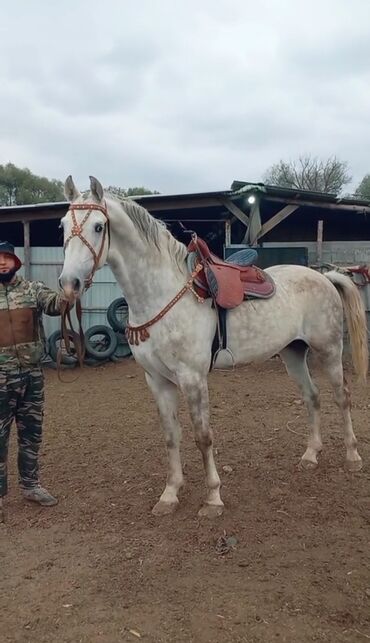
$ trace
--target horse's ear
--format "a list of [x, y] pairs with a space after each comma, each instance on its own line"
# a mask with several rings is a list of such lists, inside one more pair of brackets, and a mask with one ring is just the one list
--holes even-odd
[[90, 187], [92, 195], [98, 202], [102, 202], [104, 195], [104, 190], [101, 184], [95, 177], [91, 176], [90, 177]]
[[67, 200], [67, 201], [72, 202], [77, 199], [78, 196], [80, 196], [80, 192], [79, 191], [76, 187], [74, 183], [71, 175], [69, 175], [66, 180], [64, 186], [64, 193]]

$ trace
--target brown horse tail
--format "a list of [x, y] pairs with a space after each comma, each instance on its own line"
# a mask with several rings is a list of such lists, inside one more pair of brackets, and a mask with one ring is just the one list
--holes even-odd
[[349, 333], [353, 365], [357, 376], [364, 382], [366, 382], [369, 358], [366, 311], [361, 297], [358, 288], [349, 277], [333, 270], [323, 274], [331, 281], [338, 291], [341, 297]]

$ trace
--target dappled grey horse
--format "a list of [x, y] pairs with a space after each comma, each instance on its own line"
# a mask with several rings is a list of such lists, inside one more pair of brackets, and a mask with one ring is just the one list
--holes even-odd
[[[207, 380], [211, 359], [211, 348], [217, 325], [217, 316], [210, 298], [201, 303], [193, 288], [194, 275], [188, 273], [186, 247], [175, 239], [162, 223], [153, 218], [143, 207], [128, 199], [122, 201], [103, 191], [101, 184], [91, 176], [90, 195], [81, 195], [69, 176], [65, 184], [65, 194], [71, 205], [63, 219], [65, 254], [60, 283], [66, 295], [73, 300], [80, 297], [91, 282], [95, 272], [108, 262], [128, 302], [132, 350], [135, 359], [144, 369], [147, 383], [155, 398], [166, 440], [169, 468], [166, 486], [153, 511], [157, 515], [172, 512], [178, 504], [178, 491], [184, 483], [180, 455], [180, 427], [178, 417], [178, 391], [182, 392], [187, 400], [198, 446], [202, 454], [206, 476], [207, 496], [199, 514], [211, 517], [222, 513], [223, 505], [220, 495], [220, 480], [214, 460], [212, 431], [209, 426], [209, 402]], [[228, 347], [237, 365], [266, 360], [279, 353], [290, 376], [297, 382], [307, 406], [309, 419], [309, 436], [306, 450], [301, 459], [301, 467], [314, 468], [318, 462], [317, 457], [322, 448], [319, 419], [320, 404], [318, 391], [310, 376], [307, 364], [307, 353], [310, 348], [318, 355], [321, 367], [333, 387], [335, 399], [342, 413], [347, 467], [354, 472], [361, 468], [361, 459], [357, 449], [350, 413], [350, 395], [343, 378], [342, 360], [344, 311], [347, 319], [355, 371], [362, 379], [366, 378], [368, 363], [367, 333], [365, 311], [357, 288], [347, 276], [331, 271], [324, 275], [303, 266], [284, 265], [271, 267], [266, 271], [275, 283], [276, 291], [272, 298], [264, 300], [247, 300], [227, 313]], [[230, 364], [225, 350], [219, 354], [215, 366], [223, 368]]]

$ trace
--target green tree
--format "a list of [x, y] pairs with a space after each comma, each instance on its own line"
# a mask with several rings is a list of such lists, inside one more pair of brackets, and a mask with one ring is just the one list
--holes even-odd
[[355, 196], [359, 197], [360, 199], [369, 200], [370, 200], [370, 174], [366, 174], [358, 186], [355, 191]]
[[159, 194], [159, 192], [150, 190], [144, 187], [135, 187], [123, 188], [115, 186], [110, 186], [106, 189], [110, 192], [120, 198], [133, 197], [142, 195]]
[[267, 184], [326, 193], [340, 194], [343, 189], [351, 180], [347, 163], [339, 160], [334, 156], [324, 160], [307, 155], [299, 157], [297, 160], [287, 162], [282, 160], [268, 169], [264, 176], [264, 181]]
[[0, 165], [0, 206], [9, 206], [36, 203], [64, 201], [63, 186], [62, 182], [54, 179], [50, 180], [46, 178], [35, 175], [27, 168], [22, 169], [17, 167], [11, 163], [4, 165]]

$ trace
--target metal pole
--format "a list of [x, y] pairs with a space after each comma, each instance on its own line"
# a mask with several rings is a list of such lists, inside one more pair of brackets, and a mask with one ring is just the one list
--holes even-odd
[[225, 245], [226, 247], [231, 245], [231, 221], [229, 220], [225, 220]]
[[29, 280], [31, 276], [31, 261], [30, 238], [30, 225], [29, 221], [23, 220], [23, 225], [24, 247], [24, 270], [25, 278]]
[[317, 250], [316, 248], [317, 261], [319, 264], [322, 260], [322, 253], [323, 233], [323, 220], [319, 220], [318, 222], [317, 231]]

